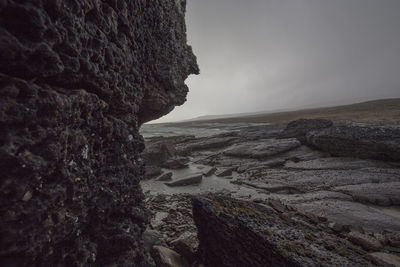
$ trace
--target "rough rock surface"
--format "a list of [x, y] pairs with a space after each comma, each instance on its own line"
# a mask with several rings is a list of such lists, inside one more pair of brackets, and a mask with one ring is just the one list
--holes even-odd
[[291, 122], [287, 125], [285, 129], [280, 133], [279, 138], [297, 138], [300, 142], [305, 143], [307, 133], [314, 130], [319, 130], [330, 127], [333, 125], [332, 121], [325, 119], [300, 119]]
[[259, 205], [249, 202], [241, 201], [226, 197], [219, 196], [193, 197], [193, 215], [198, 230], [199, 244], [199, 253], [206, 266], [340, 266], [368, 266], [369, 262], [364, 258], [365, 252], [359, 249], [347, 241], [338, 237], [322, 227], [314, 226], [312, 221], [299, 219], [294, 214], [277, 212], [272, 207]]
[[335, 156], [341, 156], [376, 159], [390, 161], [400, 161], [400, 127], [396, 126], [377, 126], [365, 124], [346, 124], [344, 125], [336, 125], [320, 131], [312, 131], [307, 134], [307, 143], [319, 149], [330, 153]]
[[137, 129], [142, 123], [160, 117], [185, 101], [187, 90], [184, 80], [191, 73], [199, 73], [195, 58], [186, 42], [184, 18], [185, 1], [165, 0], [148, 1], [142, 0], [76, 1], [42, 0], [32, 1], [9, 0], [0, 2], [0, 173], [0, 222], [1, 228], [0, 261], [2, 265], [106, 265], [111, 263], [125, 265], [145, 265], [146, 259], [142, 247], [141, 236], [147, 222], [139, 181], [144, 172], [139, 154], [145, 147]]
[[260, 159], [265, 158], [292, 150], [301, 146], [300, 142], [293, 138], [291, 139], [269, 139], [258, 141], [254, 141], [237, 144], [230, 147], [224, 151], [224, 154], [228, 156], [243, 158], [249, 158]]
[[227, 136], [217, 136], [219, 137], [209, 138], [200, 138], [193, 142], [181, 144], [180, 143], [177, 147], [178, 153], [182, 155], [187, 155], [191, 153], [191, 152], [203, 150], [209, 150], [219, 148], [226, 147], [232, 144], [236, 139], [235, 137]]
[[332, 121], [324, 119], [300, 119], [289, 123], [285, 129], [280, 133], [279, 138], [296, 138], [303, 143], [323, 151], [328, 152], [334, 156], [356, 157], [366, 159], [374, 159], [388, 161], [400, 161], [400, 127], [397, 125], [378, 125], [362, 123], [340, 122], [333, 123]]

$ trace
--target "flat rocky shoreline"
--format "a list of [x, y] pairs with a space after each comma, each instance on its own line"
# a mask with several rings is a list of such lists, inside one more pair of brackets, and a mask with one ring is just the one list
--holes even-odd
[[[145, 241], [154, 258], [161, 261], [171, 257], [175, 258], [177, 266], [204, 264], [208, 266], [233, 266], [260, 265], [267, 263], [283, 266], [364, 266], [368, 265], [389, 266], [400, 266], [400, 128], [396, 125], [379, 125], [329, 121], [323, 119], [301, 120], [286, 124], [218, 125], [222, 133], [206, 137], [184, 136], [156, 137], [146, 139], [146, 149], [142, 155], [146, 163], [147, 177], [141, 183], [151, 215], [151, 223], [145, 234]], [[167, 251], [159, 248], [173, 249]]]

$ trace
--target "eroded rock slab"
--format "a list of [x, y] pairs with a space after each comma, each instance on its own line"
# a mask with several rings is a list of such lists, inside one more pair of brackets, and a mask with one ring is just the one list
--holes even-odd
[[279, 169], [271, 169], [265, 168], [263, 169], [258, 169], [250, 170], [244, 178], [239, 179], [239, 181], [249, 184], [253, 184], [255, 187], [262, 188], [271, 192], [278, 192], [279, 187], [283, 187], [283, 186], [295, 188], [300, 192], [307, 192], [311, 191], [333, 189], [334, 187], [350, 185], [360, 185], [370, 183], [374, 184], [394, 182], [400, 182], [400, 169], [389, 169], [385, 168], [381, 169], [377, 168], [370, 168], [343, 170], [301, 170]]
[[160, 175], [160, 176], [156, 178], [156, 181], [168, 181], [172, 180], [173, 173], [171, 172], [166, 172], [168, 173], [164, 173]]
[[279, 138], [297, 138], [300, 142], [305, 143], [306, 141], [306, 136], [308, 132], [324, 129], [332, 126], [333, 125], [332, 121], [325, 119], [301, 119], [289, 122], [285, 129], [280, 133]]
[[213, 150], [226, 147], [232, 144], [237, 138], [229, 136], [224, 137], [202, 138], [197, 139], [196, 141], [177, 145], [177, 150], [179, 154], [183, 155], [187, 155], [195, 151], [208, 150]]
[[295, 139], [267, 139], [265, 140], [249, 142], [246, 142], [234, 145], [224, 151], [224, 154], [228, 156], [243, 158], [252, 158], [256, 159], [265, 158], [278, 154], [292, 150], [300, 146], [301, 145], [299, 141]]
[[203, 174], [199, 174], [188, 177], [182, 178], [179, 179], [165, 184], [171, 187], [186, 186], [191, 185], [195, 185], [201, 183]]
[[389, 231], [398, 232], [400, 231], [400, 222], [399, 218], [400, 211], [398, 210], [392, 213], [387, 212], [383, 209], [376, 207], [367, 206], [357, 202], [328, 199], [320, 200], [307, 203], [307, 202], [296, 204], [295, 207], [304, 212], [308, 212], [323, 216], [334, 222], [341, 224], [339, 225], [359, 226], [369, 230], [378, 232], [384, 229]]
[[337, 187], [336, 186], [333, 190], [347, 194], [351, 196], [355, 201], [383, 206], [400, 206], [400, 180], [399, 182], [377, 183], [369, 183], [358, 185], [349, 185]]
[[200, 244], [198, 249], [206, 266], [314, 266], [318, 264], [324, 266], [365, 266], [371, 263], [364, 258], [366, 253], [345, 240], [320, 228], [294, 217], [280, 215], [271, 208], [248, 202], [240, 201], [225, 197], [216, 196], [193, 197], [193, 215], [197, 227]]
[[400, 127], [381, 126], [377, 126], [365, 124], [346, 124], [344, 125], [338, 125], [319, 131], [312, 131], [307, 134], [307, 143], [321, 150], [326, 151], [335, 156], [342, 156], [374, 159], [390, 161], [400, 161]]
[[380, 265], [387, 266], [393, 266], [397, 267], [400, 266], [400, 256], [395, 255], [381, 252], [376, 252], [369, 254], [370, 259], [375, 263]]
[[297, 162], [290, 161], [286, 162], [285, 167], [290, 169], [309, 170], [344, 170], [359, 169], [376, 167], [377, 168], [387, 168], [391, 167], [383, 162], [368, 160], [364, 160], [353, 158], [331, 157], [327, 157], [325, 158], [318, 158], [316, 159]]

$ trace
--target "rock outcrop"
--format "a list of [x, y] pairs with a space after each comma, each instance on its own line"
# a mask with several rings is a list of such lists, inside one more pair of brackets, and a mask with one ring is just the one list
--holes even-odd
[[205, 197], [193, 197], [193, 212], [194, 220], [198, 229], [199, 251], [201, 258], [206, 266], [334, 266], [366, 266], [370, 264], [366, 258], [366, 252], [332, 233], [329, 230], [314, 224], [319, 219], [298, 217], [294, 212], [290, 212], [283, 207], [277, 208], [259, 205], [249, 202], [241, 201], [226, 197], [213, 195]]
[[324, 119], [300, 119], [289, 123], [285, 129], [280, 134], [279, 138], [296, 138], [303, 143], [310, 146], [329, 153], [334, 156], [355, 157], [365, 159], [372, 159], [388, 161], [400, 161], [400, 127], [397, 125], [379, 125], [360, 123], [333, 123], [332, 121]]
[[293, 138], [289, 139], [269, 139], [257, 141], [245, 142], [238, 144], [236, 144], [225, 150], [224, 153], [225, 155], [234, 157], [245, 158], [261, 159], [266, 158], [289, 151], [301, 146], [299, 141]]
[[335, 156], [348, 156], [353, 157], [374, 159], [388, 161], [400, 161], [400, 127], [382, 126], [377, 126], [365, 124], [347, 124], [343, 125], [335, 125], [329, 128], [324, 129], [320, 131], [312, 131], [307, 134], [307, 143], [323, 151], [325, 151]]
[[305, 143], [306, 141], [306, 136], [308, 132], [318, 130], [324, 129], [332, 126], [333, 125], [332, 121], [325, 119], [300, 119], [291, 122], [287, 125], [285, 129], [280, 133], [279, 138], [297, 138], [300, 142]]
[[184, 17], [186, 0], [131, 0], [95, 0], [44, 0], [30, 1], [9, 0], [0, 2], [0, 218], [1, 233], [0, 254], [0, 265], [104, 265], [113, 264], [142, 266], [147, 262], [140, 236], [148, 223], [139, 181], [143, 173], [143, 164], [139, 154], [144, 148], [143, 140], [138, 131], [139, 126], [144, 122], [160, 117], [185, 101], [187, 90], [184, 81], [189, 74], [198, 72], [195, 57], [186, 42]]

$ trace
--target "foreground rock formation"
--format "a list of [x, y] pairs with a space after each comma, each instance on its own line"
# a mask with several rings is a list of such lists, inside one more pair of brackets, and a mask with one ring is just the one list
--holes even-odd
[[143, 0], [81, 1], [66, 0], [10, 1], [0, 2], [0, 188], [0, 222], [1, 230], [0, 261], [2, 265], [105, 265], [109, 264], [144, 265], [147, 260], [140, 238], [148, 222], [139, 181], [143, 174], [143, 164], [138, 154], [144, 149], [143, 140], [137, 131], [141, 123], [160, 117], [185, 101], [187, 90], [184, 81], [189, 74], [198, 72], [195, 58], [186, 42], [184, 17], [186, 1], [147, 1]]

